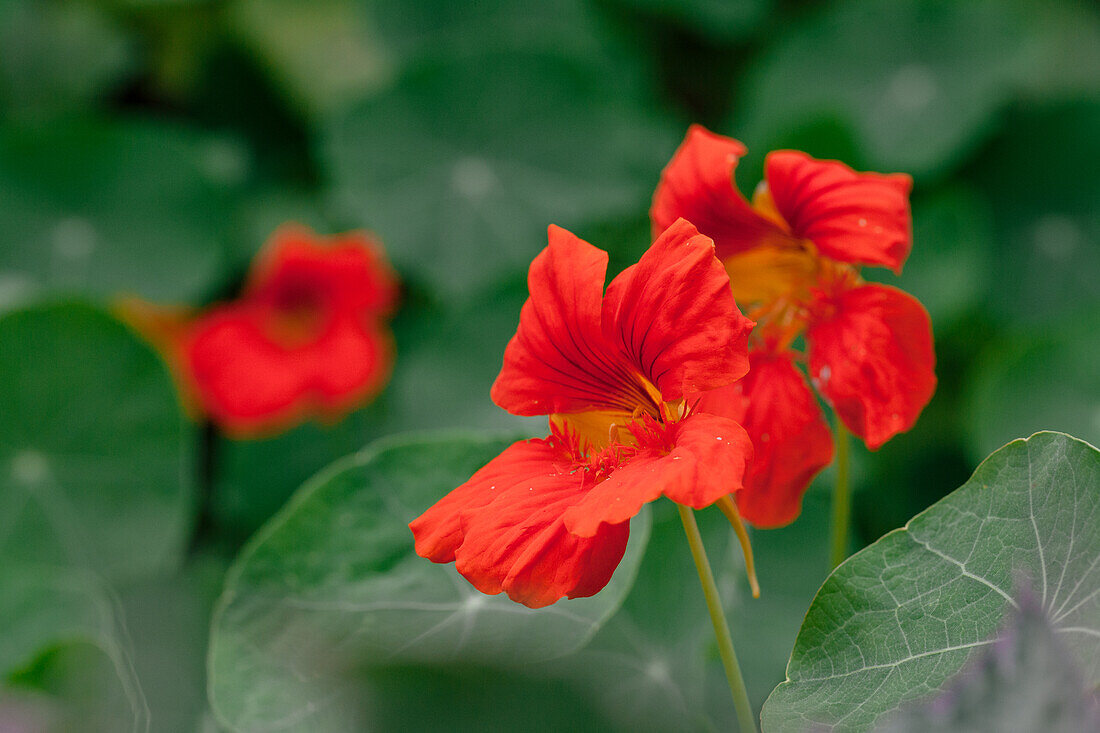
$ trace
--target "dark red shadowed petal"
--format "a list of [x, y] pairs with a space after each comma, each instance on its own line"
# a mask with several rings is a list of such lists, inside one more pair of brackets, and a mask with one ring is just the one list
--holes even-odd
[[809, 368], [814, 384], [830, 403], [849, 429], [864, 440], [873, 451], [898, 433], [910, 429], [936, 389], [935, 360], [930, 318], [918, 300], [896, 288], [874, 284], [857, 287], [818, 301], [807, 335], [809, 346]]
[[909, 175], [897, 174], [858, 173], [840, 162], [816, 159], [797, 151], [778, 151], [768, 154], [765, 163], [765, 179], [776, 209], [789, 225], [793, 236], [811, 240], [822, 255], [843, 262], [886, 266], [899, 274], [911, 248], [911, 218], [908, 198], [912, 183]]
[[561, 516], [590, 490], [596, 478], [556, 435], [549, 439], [524, 441], [514, 444], [411, 523], [417, 553], [437, 563], [456, 561], [456, 569], [479, 590], [490, 595], [506, 591], [511, 599], [533, 608], [549, 605], [564, 597], [582, 597], [594, 594], [606, 585], [624, 554], [630, 524], [604, 527], [595, 537], [579, 538], [566, 531]]
[[566, 526], [573, 534], [584, 537], [598, 535], [603, 526], [621, 523], [635, 515], [644, 504], [665, 496], [674, 501], [697, 509], [710, 505], [723, 496], [740, 490], [746, 467], [753, 455], [752, 445], [746, 431], [733, 420], [715, 415], [696, 413], [666, 427], [660, 436], [639, 436], [642, 442], [638, 453], [594, 488], [564, 515]]
[[758, 527], [773, 528], [789, 524], [800, 514], [802, 498], [814, 477], [832, 461], [833, 443], [829, 426], [808, 384], [788, 353], [755, 351], [750, 354], [750, 370], [746, 378], [736, 384], [703, 394], [696, 410], [725, 416], [742, 424], [753, 442], [754, 457], [745, 476], [744, 489], [736, 494], [737, 505], [745, 519]]
[[492, 386], [491, 397], [497, 405], [514, 414], [533, 415], [580, 412], [594, 408], [607, 408], [632, 411], [634, 402], [618, 398], [623, 389], [621, 382], [629, 377], [621, 366], [612, 363], [600, 329], [600, 317], [608, 254], [562, 229], [552, 225], [548, 230], [549, 244], [535, 259], [530, 267], [528, 281], [531, 295], [522, 307], [519, 328], [505, 349], [503, 369]]
[[[288, 223], [274, 232], [253, 263], [242, 298], [277, 309], [293, 308], [298, 305], [307, 305], [341, 312], [354, 311], [382, 315], [388, 314], [396, 303], [398, 288], [396, 277], [376, 241], [365, 232], [351, 232], [324, 238], [306, 227]], [[295, 299], [305, 299], [307, 303], [297, 304]]]
[[680, 399], [684, 394], [712, 389], [729, 384], [743, 376], [748, 369], [747, 340], [754, 323], [742, 315], [734, 301], [726, 271], [714, 255], [714, 244], [686, 220], [679, 219], [664, 231], [637, 263], [627, 268], [609, 285], [603, 305], [604, 339], [619, 349], [623, 358], [658, 388], [666, 402]]
[[653, 200], [650, 213], [655, 237], [681, 218], [689, 220], [704, 234], [714, 240], [718, 257], [722, 259], [750, 249], [770, 237], [784, 234], [778, 226], [756, 213], [735, 186], [733, 175], [738, 161], [746, 152], [745, 146], [736, 140], [712, 133], [698, 125], [693, 125], [661, 175]]

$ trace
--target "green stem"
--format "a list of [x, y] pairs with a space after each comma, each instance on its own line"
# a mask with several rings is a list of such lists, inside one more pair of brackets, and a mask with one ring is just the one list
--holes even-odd
[[758, 730], [752, 708], [736, 656], [728, 626], [717, 588], [693, 512], [689, 507], [677, 504], [691, 551], [700, 580], [717, 640], [719, 652], [725, 669], [738, 719], [741, 733], [754, 733]]
[[849, 479], [849, 445], [848, 432], [838, 417], [836, 424], [836, 481], [833, 494], [830, 548], [830, 569], [837, 567], [847, 556], [848, 537], [851, 508], [851, 499]]

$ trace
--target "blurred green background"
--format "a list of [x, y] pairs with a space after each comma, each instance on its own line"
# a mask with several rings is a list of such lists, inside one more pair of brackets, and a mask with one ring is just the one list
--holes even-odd
[[[649, 245], [648, 204], [659, 173], [692, 121], [741, 139], [751, 151], [736, 173], [744, 192], [756, 186], [766, 151], [789, 146], [868, 170], [913, 174], [914, 247], [903, 275], [865, 273], [914, 293], [933, 315], [939, 389], [915, 428], [874, 454], [855, 450], [855, 550], [962, 484], [983, 456], [1009, 440], [1050, 428], [1100, 443], [1100, 13], [1085, 0], [893, 0], [810, 2], [783, 0], [5, 0], [0, 6], [0, 623], [0, 730], [217, 731], [226, 723], [209, 713], [204, 668], [212, 604], [241, 545], [317, 470], [384, 435], [437, 428], [486, 429], [536, 435], [545, 425], [500, 412], [487, 397], [526, 293], [525, 270], [553, 222], [612, 252], [612, 271], [633, 262]], [[156, 303], [199, 306], [233, 296], [253, 254], [278, 224], [293, 219], [328, 233], [366, 227], [380, 236], [406, 287], [394, 325], [399, 355], [391, 384], [375, 402], [334, 426], [304, 425], [267, 441], [233, 441], [185, 419], [159, 357], [108, 311], [117, 296], [136, 295]], [[368, 685], [381, 729], [728, 729], [732, 712], [674, 511], [656, 505], [649, 548], [624, 607], [584, 650], [553, 662], [506, 668], [422, 662], [373, 670]], [[750, 600], [722, 518], [703, 516], [751, 692], [757, 706], [780, 680], [799, 622], [827, 571], [824, 547], [830, 470], [809, 492], [803, 517], [787, 529], [754, 533], [764, 598]]]

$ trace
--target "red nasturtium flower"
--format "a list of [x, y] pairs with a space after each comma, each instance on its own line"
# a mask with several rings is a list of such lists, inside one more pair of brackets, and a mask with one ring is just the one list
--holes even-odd
[[275, 232], [255, 259], [240, 298], [207, 310], [190, 324], [179, 341], [179, 358], [191, 389], [212, 421], [234, 435], [275, 432], [308, 417], [333, 419], [364, 402], [385, 384], [393, 363], [393, 344], [385, 319], [395, 305], [397, 282], [379, 247], [367, 234], [356, 232], [323, 238], [303, 226], [287, 225]]
[[910, 429], [935, 389], [933, 345], [929, 315], [916, 299], [893, 287], [865, 282], [860, 276], [860, 265], [884, 266], [899, 273], [911, 247], [910, 177], [900, 174], [858, 173], [840, 162], [815, 159], [795, 150], [771, 152], [765, 160], [765, 181], [758, 186], [750, 204], [737, 189], [732, 175], [745, 146], [694, 125], [662, 174], [650, 212], [655, 232], [683, 216], [715, 241], [716, 253], [728, 271], [735, 298], [758, 323], [750, 344], [751, 367], [748, 378], [720, 393], [705, 396], [699, 408], [740, 420], [752, 437], [756, 456], [736, 501], [745, 518], [761, 527], [790, 523], [800, 513], [801, 497], [814, 475], [830, 463], [833, 451], [830, 429], [796, 362], [802, 358], [792, 347], [799, 335], [805, 339], [810, 380], [846, 426], [874, 450], [898, 433]]
[[625, 551], [629, 521], [645, 504], [662, 496], [694, 508], [703, 508], [738, 490], [752, 448], [745, 430], [730, 418], [697, 412], [693, 404], [707, 392], [736, 382], [748, 369], [747, 339], [753, 324], [738, 311], [712, 242], [684, 220], [669, 225], [638, 263], [624, 270], [603, 292], [608, 255], [560, 228], [549, 227], [549, 246], [534, 260], [529, 273], [530, 297], [521, 311], [519, 329], [506, 348], [503, 368], [491, 391], [496, 404], [517, 415], [549, 415], [551, 434], [546, 438], [517, 442], [411, 523], [418, 554], [440, 563], [455, 562], [457, 570], [483, 593], [501, 593], [530, 607], [543, 607], [564, 597], [591, 596], [606, 585]]

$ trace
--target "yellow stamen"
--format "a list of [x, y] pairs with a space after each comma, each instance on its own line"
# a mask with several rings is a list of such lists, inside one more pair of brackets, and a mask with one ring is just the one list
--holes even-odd
[[749, 537], [742, 519], [730, 495], [726, 495], [716, 502], [719, 508], [731, 523], [740, 543], [745, 560], [746, 571], [752, 592], [753, 598], [760, 598], [760, 589], [755, 570], [754, 558]]

